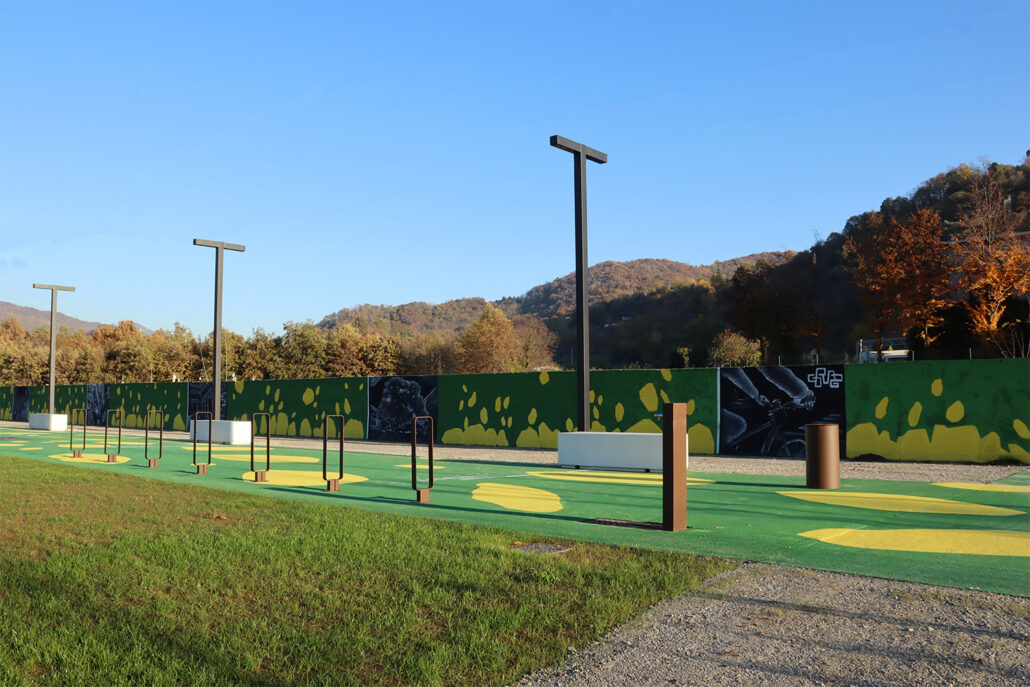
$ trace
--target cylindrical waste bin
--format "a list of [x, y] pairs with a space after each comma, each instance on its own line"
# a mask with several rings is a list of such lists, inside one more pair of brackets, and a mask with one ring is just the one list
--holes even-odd
[[805, 428], [806, 450], [806, 484], [807, 488], [830, 489], [836, 489], [840, 487], [840, 467], [839, 426], [835, 424], [806, 424]]

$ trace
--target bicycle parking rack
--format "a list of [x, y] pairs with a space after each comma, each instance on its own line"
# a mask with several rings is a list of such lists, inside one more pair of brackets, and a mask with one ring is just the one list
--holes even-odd
[[[163, 456], [163, 436], [164, 414], [162, 410], [158, 409], [149, 409], [146, 414], [145, 427], [145, 459], [147, 459], [149, 468], [157, 468], [159, 459]], [[149, 457], [149, 431], [151, 423], [151, 415], [155, 413], [159, 414], [159, 451], [157, 459]]]
[[[430, 499], [430, 491], [434, 485], [433, 450], [434, 446], [435, 424], [432, 416], [417, 416], [413, 418], [411, 450], [411, 466], [412, 488], [416, 493], [416, 503], [428, 503]], [[430, 426], [428, 449], [428, 486], [424, 488], [418, 487], [416, 455], [417, 449], [417, 425], [419, 420], [429, 420]]]
[[[343, 415], [327, 415], [324, 416], [323, 425], [323, 478], [326, 482], [328, 492], [335, 492], [339, 491], [339, 483], [344, 475], [344, 431], [345, 419]], [[337, 478], [329, 478], [327, 473], [328, 459], [328, 428], [330, 420], [338, 417], [340, 421], [339, 428], [339, 469]]]
[[[198, 411], [194, 414], [193, 423], [193, 456], [192, 461], [198, 475], [204, 475], [208, 474], [208, 467], [212, 461], [212, 441], [213, 419], [213, 412], [209, 411]], [[199, 433], [198, 429], [199, 425], [199, 418], [203, 415], [207, 415], [209, 427], [208, 432], [208, 458], [207, 463], [197, 463], [197, 446]]]
[[[107, 456], [107, 463], [116, 463], [122, 447], [122, 430], [124, 414], [122, 409], [109, 409], [106, 414], [105, 424], [104, 445], [104, 452]], [[110, 421], [111, 413], [117, 413], [118, 421], [118, 444], [116, 452], [112, 454], [108, 450], [108, 431], [110, 427]]]
[[[254, 482], [267, 482], [267, 473], [270, 469], [270, 413], [266, 412], [259, 412], [251, 414], [251, 431], [250, 454], [250, 467], [255, 476]], [[255, 438], [257, 427], [257, 418], [261, 416], [266, 417], [266, 469], [259, 471], [255, 469]]]
[[[74, 408], [70, 410], [70, 429], [69, 447], [73, 458], [81, 458], [82, 454], [85, 449], [87, 413], [85, 408]], [[82, 422], [82, 449], [74, 449], [74, 440], [75, 418], [81, 412]]]

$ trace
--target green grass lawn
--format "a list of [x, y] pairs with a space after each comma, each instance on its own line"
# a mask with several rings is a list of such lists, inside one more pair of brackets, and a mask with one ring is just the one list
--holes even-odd
[[0, 456], [0, 684], [207, 685], [219, 684], [486, 685], [510, 683], [524, 673], [561, 659], [570, 646], [581, 646], [663, 598], [678, 594], [734, 564], [685, 554], [575, 542], [569, 552], [544, 557], [515, 551], [516, 542], [557, 541], [479, 526], [265, 497]]

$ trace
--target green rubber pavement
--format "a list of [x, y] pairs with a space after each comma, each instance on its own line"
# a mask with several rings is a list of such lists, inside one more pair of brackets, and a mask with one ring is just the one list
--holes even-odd
[[[158, 469], [147, 468], [142, 436], [124, 441], [120, 464], [71, 462], [67, 435], [0, 428], [0, 454], [200, 486], [388, 512], [501, 527], [519, 532], [649, 548], [674, 550], [1030, 596], [1030, 470], [986, 487], [875, 480], [843, 480], [840, 491], [805, 490], [803, 478], [689, 472], [687, 531], [671, 533], [645, 526], [662, 521], [661, 476], [653, 474], [572, 470], [524, 464], [437, 460], [430, 503], [415, 504], [409, 458], [346, 451], [344, 480], [338, 492], [327, 492], [321, 478], [321, 451], [286, 448], [272, 448], [273, 482], [261, 484], [243, 478], [250, 468], [248, 449], [216, 447], [208, 475], [197, 475], [192, 463], [192, 443], [166, 440]], [[86, 455], [103, 461], [103, 434], [88, 434]], [[641, 527], [599, 523], [598, 519], [645, 524]], [[425, 484], [427, 469], [419, 468], [420, 486]], [[151, 440], [150, 456], [157, 455], [157, 440]], [[330, 473], [338, 457], [330, 451]], [[206, 461], [206, 444], [200, 452]]]

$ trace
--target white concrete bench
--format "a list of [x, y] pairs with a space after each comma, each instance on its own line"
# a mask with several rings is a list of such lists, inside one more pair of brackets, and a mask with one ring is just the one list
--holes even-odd
[[[234, 445], [249, 445], [251, 437], [251, 423], [247, 421], [238, 421], [218, 420], [211, 423], [211, 443]], [[201, 418], [197, 424], [197, 441], [206, 443], [208, 439], [208, 420]], [[191, 442], [194, 437], [194, 420], [190, 419], [189, 435]]]
[[637, 470], [651, 472], [661, 472], [663, 468], [663, 435], [658, 433], [580, 432], [564, 432], [558, 434], [558, 461], [560, 467], [581, 468], [598, 468], [622, 470]]
[[29, 429], [34, 429], [48, 431], [67, 431], [68, 427], [68, 418], [67, 414], [55, 414], [44, 413], [40, 414], [29, 414]]

